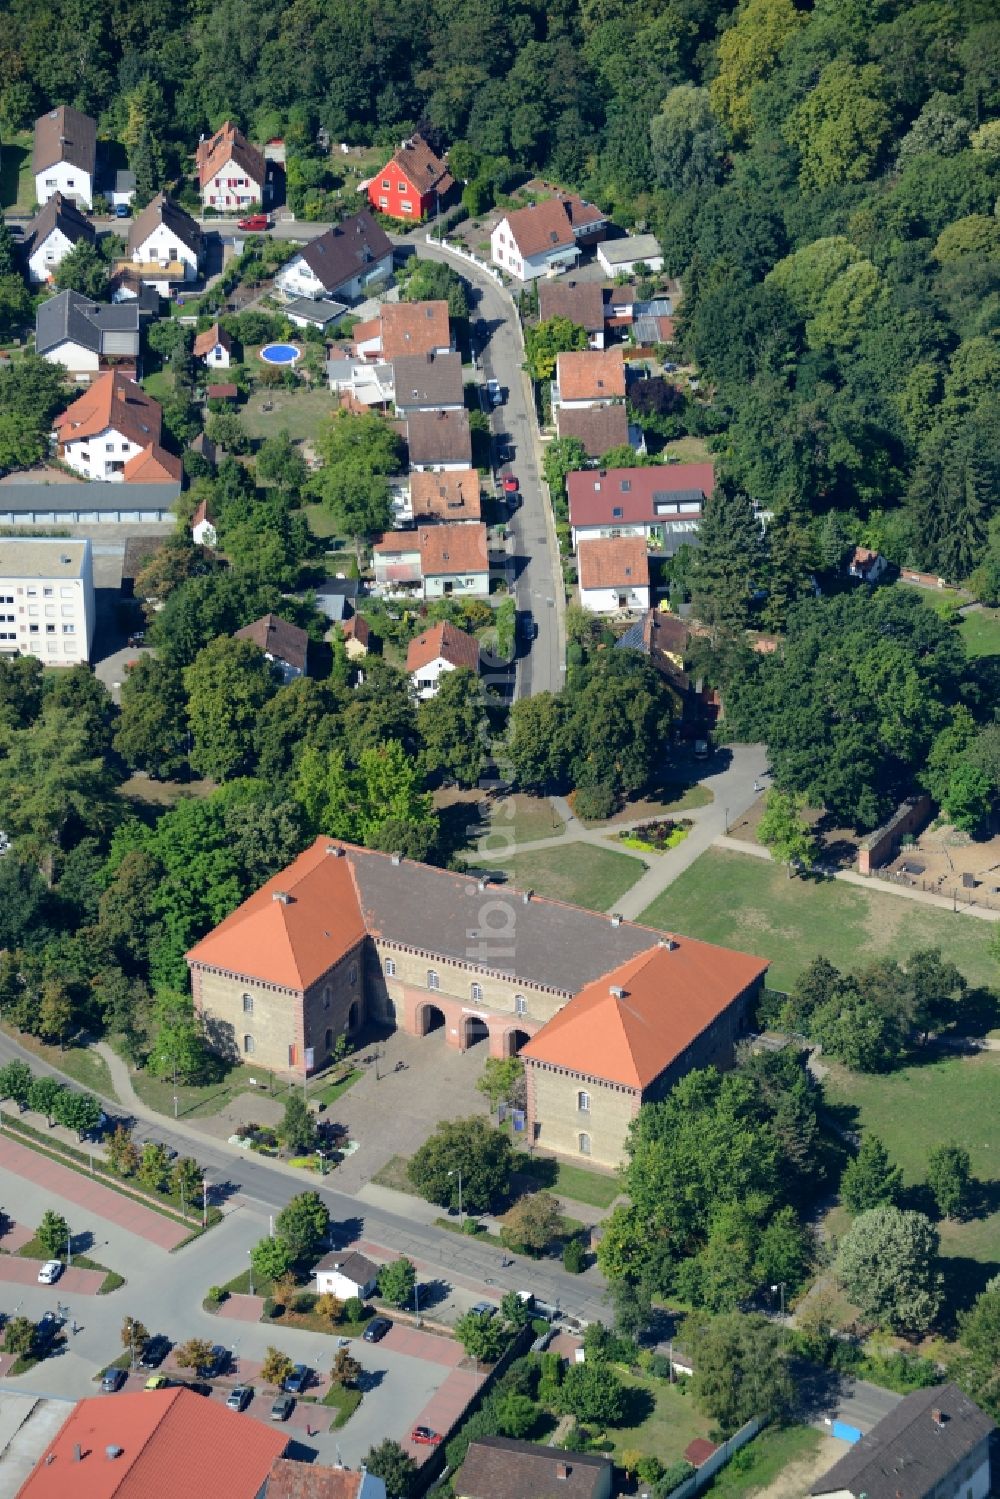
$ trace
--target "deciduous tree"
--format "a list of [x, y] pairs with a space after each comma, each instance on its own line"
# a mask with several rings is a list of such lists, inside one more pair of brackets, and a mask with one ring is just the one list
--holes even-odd
[[860, 1214], [840, 1244], [836, 1269], [846, 1291], [864, 1315], [895, 1331], [920, 1334], [926, 1331], [937, 1315], [941, 1299], [941, 1279], [937, 1264], [939, 1236], [925, 1215], [885, 1205]]
[[927, 1181], [942, 1217], [957, 1219], [964, 1217], [968, 1213], [972, 1191], [970, 1152], [966, 1148], [955, 1143], [946, 1143], [936, 1147], [929, 1152]]
[[443, 1122], [415, 1153], [408, 1164], [408, 1175], [422, 1196], [431, 1201], [454, 1208], [458, 1208], [460, 1171], [463, 1208], [468, 1211], [484, 1211], [503, 1197], [508, 1190], [512, 1160], [512, 1147], [508, 1136], [494, 1129], [481, 1116]]
[[330, 1230], [330, 1213], [317, 1192], [308, 1191], [295, 1195], [276, 1217], [275, 1226], [277, 1233], [285, 1242], [295, 1262], [304, 1263], [309, 1261], [326, 1241]]
[[416, 1279], [416, 1269], [407, 1257], [403, 1256], [380, 1267], [378, 1275], [378, 1289], [382, 1298], [397, 1307], [404, 1307], [412, 1300]]

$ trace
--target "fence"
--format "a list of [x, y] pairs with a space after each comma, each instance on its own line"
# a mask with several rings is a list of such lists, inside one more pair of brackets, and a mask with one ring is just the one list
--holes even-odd
[[454, 255], [472, 264], [492, 277], [501, 289], [505, 289], [501, 273], [473, 253], [445, 240], [438, 240], [432, 232], [427, 232], [426, 239], [428, 244], [435, 245], [441, 250]]
[[881, 869], [870, 873], [868, 877], [876, 881], [884, 881], [937, 895], [946, 900], [951, 898], [954, 910], [977, 907], [992, 911], [1000, 912], [1000, 887], [992, 886], [990, 894], [981, 893], [977, 888], [954, 886], [946, 888], [936, 880], [929, 880], [898, 870]]
[[756, 1436], [766, 1423], [766, 1418], [757, 1417], [750, 1420], [716, 1450], [698, 1470], [670, 1493], [669, 1499], [687, 1499], [700, 1493], [719, 1470], [729, 1462], [732, 1456]]

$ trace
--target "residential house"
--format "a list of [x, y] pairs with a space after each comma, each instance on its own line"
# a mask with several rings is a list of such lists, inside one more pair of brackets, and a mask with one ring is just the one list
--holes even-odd
[[337, 344], [326, 363], [327, 378], [331, 390], [346, 394], [355, 402], [364, 407], [378, 406], [385, 411], [394, 399], [394, 378], [392, 365], [385, 363], [373, 363], [347, 352], [342, 352]]
[[232, 361], [233, 341], [230, 334], [216, 322], [208, 329], [196, 336], [193, 345], [193, 357], [210, 369], [229, 368]]
[[386, 533], [372, 546], [372, 552], [376, 590], [393, 593], [413, 589], [420, 591], [422, 582], [420, 545], [418, 532], [411, 529]]
[[367, 360], [390, 362], [404, 355], [445, 355], [455, 347], [451, 332], [447, 302], [443, 300], [426, 301], [385, 303], [376, 318], [355, 324], [352, 334], [356, 355]]
[[413, 520], [420, 524], [437, 521], [453, 523], [479, 523], [482, 519], [480, 479], [477, 470], [471, 468], [442, 472], [423, 470], [410, 474], [410, 509]]
[[340, 575], [326, 578], [311, 587], [310, 591], [314, 598], [316, 607], [332, 622], [342, 622], [348, 618], [354, 608], [359, 588], [358, 580]]
[[39, 117], [35, 123], [32, 167], [35, 183], [35, 201], [42, 206], [56, 193], [90, 209], [93, 205], [97, 150], [96, 123], [94, 119], [64, 104]]
[[110, 370], [98, 376], [91, 386], [54, 421], [57, 455], [84, 478], [162, 483], [182, 478], [181, 460], [161, 447], [162, 412], [160, 406], [134, 382]]
[[197, 279], [203, 254], [203, 236], [196, 221], [161, 191], [134, 219], [129, 228], [126, 260], [119, 263], [121, 269], [131, 270], [142, 282], [169, 290], [170, 283], [188, 283]]
[[[631, 444], [640, 452], [644, 446], [640, 429], [630, 427], [624, 402], [618, 404], [581, 407], [560, 405], [555, 412], [557, 437], [562, 438], [574, 438], [581, 442], [589, 458], [600, 458], [614, 448]], [[636, 434], [638, 441], [632, 441]]]
[[848, 575], [873, 586], [882, 578], [888, 567], [887, 559], [878, 552], [858, 545], [853, 550], [847, 564]]
[[437, 695], [442, 674], [464, 668], [478, 674], [480, 663], [479, 643], [476, 638], [446, 621], [437, 624], [411, 640], [408, 646], [406, 668], [416, 695], [424, 701]]
[[670, 297], [662, 297], [646, 302], [634, 302], [631, 325], [633, 337], [637, 346], [646, 347], [673, 343], [675, 335], [675, 324], [673, 316], [673, 303]]
[[[366, 1021], [421, 1036], [440, 1029], [446, 1044], [462, 1051], [482, 1040], [496, 1058], [519, 1054], [535, 1038], [528, 1097], [532, 1135], [545, 1148], [615, 1166], [624, 1153], [628, 1124], [645, 1097], [660, 1097], [690, 1068], [730, 1064], [734, 1041], [745, 1032], [768, 965], [765, 961], [598, 913], [503, 886], [498, 893], [517, 910], [517, 943], [494, 933], [487, 916], [498, 894], [487, 880], [321, 837], [188, 951], [193, 999], [211, 1045], [227, 1056], [254, 1056], [260, 1065], [303, 1075], [326, 1064], [344, 1033], [353, 1036]], [[546, 1031], [554, 1022], [567, 1044], [550, 1046]]]
[[85, 382], [110, 366], [120, 364], [133, 375], [137, 372], [140, 354], [142, 313], [138, 302], [113, 304], [99, 303], [76, 291], [68, 290], [39, 303], [36, 314], [36, 353], [48, 362], [61, 364], [80, 384]]
[[746, 1035], [768, 966], [765, 960], [688, 939], [667, 936], [584, 987], [525, 1044], [520, 1053], [525, 1064], [529, 1137], [543, 1148], [562, 1155], [588, 1157], [604, 1167], [617, 1168], [624, 1153], [630, 1123], [644, 1103], [663, 1099], [677, 1081], [694, 1069], [731, 1067], [738, 1041]]
[[369, 654], [371, 642], [371, 630], [365, 618], [356, 612], [339, 626], [348, 659], [355, 662]]
[[392, 246], [386, 234], [366, 210], [344, 220], [304, 246], [278, 273], [275, 285], [289, 298], [333, 298], [350, 303], [370, 294], [375, 285], [391, 276], [393, 260]]
[[623, 469], [576, 470], [567, 476], [568, 511], [574, 549], [581, 541], [598, 537], [645, 536], [648, 545], [671, 555], [684, 543], [696, 544], [697, 530], [706, 499], [714, 490], [714, 466], [710, 463], [686, 463]]
[[254, 204], [266, 204], [269, 194], [266, 160], [262, 152], [248, 142], [240, 130], [227, 120], [215, 134], [199, 142], [195, 158], [203, 206], [223, 212], [245, 212]]
[[52, 281], [57, 266], [82, 242], [95, 246], [97, 239], [96, 232], [89, 221], [82, 215], [73, 201], [56, 191], [39, 210], [32, 221], [21, 249], [21, 254], [27, 266], [29, 279], [35, 286]]
[[436, 212], [455, 186], [454, 180], [445, 164], [419, 134], [402, 143], [400, 148], [382, 170], [368, 182], [368, 196], [372, 209], [399, 219], [416, 221]]
[[379, 1266], [358, 1251], [335, 1251], [324, 1256], [314, 1267], [317, 1295], [331, 1294], [342, 1300], [354, 1298], [365, 1301], [375, 1294]]
[[590, 539], [581, 543], [578, 550], [579, 596], [581, 606], [590, 612], [608, 614], [624, 611], [632, 612], [649, 610], [650, 601], [649, 570], [645, 538], [640, 537]]
[[613, 347], [605, 350], [591, 350], [559, 353], [556, 362], [556, 378], [552, 385], [552, 407], [554, 412], [563, 407], [570, 409], [607, 405], [625, 400], [626, 382], [624, 362], [621, 347]]
[[662, 272], [664, 261], [662, 249], [654, 234], [641, 234], [634, 236], [604, 240], [597, 248], [597, 258], [602, 268], [610, 278], [622, 274], [635, 275], [639, 267], [644, 266], [652, 273]]
[[585, 329], [591, 349], [605, 348], [605, 327], [603, 291], [599, 283], [560, 279], [541, 281], [538, 288], [539, 322], [545, 322], [556, 317], [564, 317]]
[[649, 610], [632, 624], [615, 642], [615, 649], [636, 650], [645, 655], [674, 696], [679, 720], [678, 730], [683, 739], [705, 738], [717, 721], [720, 705], [719, 696], [714, 689], [703, 687], [700, 680], [693, 681], [684, 668], [691, 632], [686, 622], [662, 606]]
[[259, 1499], [386, 1499], [385, 1481], [362, 1468], [358, 1470], [350, 1470], [341, 1466], [331, 1467], [279, 1457], [274, 1463]]
[[395, 359], [392, 366], [396, 415], [407, 419], [419, 412], [451, 411], [464, 411], [464, 391], [461, 354], [449, 352], [444, 354], [432, 353], [400, 356]]
[[918, 1390], [906, 1396], [821, 1477], [813, 1485], [809, 1494], [827, 1499], [985, 1499], [997, 1490], [991, 1484], [991, 1447], [996, 1429], [994, 1422], [953, 1383]]
[[600, 210], [575, 195], [559, 195], [510, 213], [498, 222], [491, 235], [491, 261], [515, 279], [525, 282], [555, 274], [576, 264], [581, 252], [581, 245], [593, 244], [606, 230], [608, 220]]
[[454, 596], [489, 596], [489, 558], [486, 526], [482, 524], [445, 524], [419, 527], [420, 565], [424, 599]]
[[407, 442], [411, 469], [451, 471], [467, 470], [472, 467], [472, 444], [468, 413], [463, 409], [444, 411], [417, 411], [407, 419]]
[[192, 541], [196, 545], [211, 548], [216, 547], [218, 539], [217, 529], [213, 521], [209, 518], [207, 500], [202, 499], [198, 505], [192, 517], [191, 524]]
[[0, 658], [12, 655], [36, 655], [47, 665], [74, 665], [89, 660], [95, 625], [95, 606], [91, 540], [42, 537], [0, 538]]
[[258, 646], [268, 659], [279, 671], [285, 684], [304, 674], [307, 666], [308, 636], [306, 631], [279, 616], [270, 613], [234, 632], [234, 638], [248, 640]]
[[203, 1499], [207, 1493], [234, 1499], [260, 1499], [277, 1459], [285, 1453], [289, 1439], [283, 1430], [228, 1409], [222, 1401], [204, 1399], [190, 1389], [175, 1385], [158, 1390], [121, 1391], [111, 1399], [97, 1395], [68, 1406], [66, 1419], [17, 1492], [17, 1499], [66, 1499], [70, 1494], [83, 1499]]
[[584, 1453], [497, 1436], [476, 1437], [469, 1445], [464, 1462], [451, 1482], [456, 1499], [610, 1499], [613, 1491], [613, 1464], [611, 1458], [603, 1454]]
[[6, 481], [0, 488], [0, 527], [65, 527], [73, 525], [133, 525], [142, 528], [151, 525], [172, 524], [175, 520], [175, 505], [181, 490], [181, 476], [160, 482], [98, 481], [87, 483], [61, 476], [53, 482]]

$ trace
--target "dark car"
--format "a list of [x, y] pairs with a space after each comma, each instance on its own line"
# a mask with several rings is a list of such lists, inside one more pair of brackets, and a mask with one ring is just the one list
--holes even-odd
[[234, 1388], [230, 1393], [226, 1401], [227, 1408], [242, 1413], [254, 1398], [254, 1387], [241, 1385]]
[[215, 1378], [225, 1373], [229, 1365], [230, 1351], [220, 1345], [213, 1345], [211, 1352], [211, 1357], [204, 1367], [200, 1368], [198, 1372], [205, 1378], [210, 1379]]
[[497, 1311], [496, 1305], [486, 1300], [481, 1300], [471, 1307], [471, 1314], [489, 1318], [493, 1317]]
[[375, 1316], [366, 1326], [363, 1335], [363, 1340], [372, 1343], [378, 1342], [386, 1335], [393, 1325], [390, 1319], [382, 1316]]
[[134, 648], [143, 647], [145, 640], [145, 632], [141, 630], [131, 633], [128, 637], [127, 644], [129, 648]]
[[288, 1420], [295, 1406], [295, 1400], [293, 1396], [288, 1394], [279, 1394], [275, 1399], [272, 1405], [270, 1415], [271, 1420], [282, 1421]]
[[204, 1381], [195, 1380], [181, 1383], [180, 1387], [186, 1388], [199, 1395], [206, 1398], [211, 1396], [213, 1392], [213, 1387], [208, 1383]]
[[531, 610], [524, 610], [519, 613], [517, 621], [517, 627], [520, 638], [526, 641], [532, 641], [538, 637], [538, 627]]
[[117, 1392], [126, 1383], [127, 1371], [122, 1368], [109, 1368], [102, 1377], [101, 1388], [102, 1392], [109, 1393]]
[[138, 1362], [140, 1368], [151, 1369], [159, 1368], [170, 1349], [170, 1342], [165, 1336], [155, 1335], [149, 1339], [143, 1348]]
[[50, 1311], [46, 1311], [39, 1320], [36, 1326], [36, 1345], [43, 1348], [55, 1339], [63, 1324], [63, 1319]]
[[298, 1395], [303, 1393], [308, 1386], [311, 1376], [311, 1371], [309, 1367], [300, 1363], [294, 1366], [292, 1372], [284, 1379], [282, 1387], [285, 1392]]

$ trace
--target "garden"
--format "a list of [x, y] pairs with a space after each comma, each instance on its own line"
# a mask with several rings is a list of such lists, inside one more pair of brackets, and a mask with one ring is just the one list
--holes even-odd
[[626, 846], [643, 852], [664, 853], [677, 846], [686, 838], [693, 824], [690, 819], [684, 818], [677, 820], [668, 818], [639, 824], [618, 834], [619, 841]]

